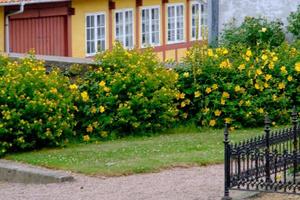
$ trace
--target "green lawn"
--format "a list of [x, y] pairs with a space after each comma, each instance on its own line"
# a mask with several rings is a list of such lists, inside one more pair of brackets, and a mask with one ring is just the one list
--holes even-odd
[[[154, 172], [162, 169], [179, 166], [194, 166], [223, 163], [223, 131], [219, 130], [205, 129], [199, 130], [192, 128], [183, 128], [174, 130], [167, 133], [150, 137], [136, 137], [126, 138], [119, 140], [90, 144], [71, 144], [65, 148], [53, 149], [46, 149], [39, 151], [9, 155], [5, 158], [18, 161], [57, 169], [69, 170], [76, 172], [92, 175], [100, 175], [111, 176], [126, 175], [135, 173]], [[233, 141], [239, 141], [245, 138], [256, 135], [263, 132], [258, 129], [251, 129], [247, 130], [241, 130], [233, 132], [230, 136]]]

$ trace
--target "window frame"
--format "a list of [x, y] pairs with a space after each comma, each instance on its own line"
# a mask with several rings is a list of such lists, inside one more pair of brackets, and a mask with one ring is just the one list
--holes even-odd
[[125, 49], [133, 49], [135, 46], [135, 13], [133, 8], [127, 8], [123, 9], [118, 9], [114, 11], [114, 16], [113, 20], [114, 28], [114, 41], [118, 41], [117, 38], [116, 30], [117, 26], [116, 21], [116, 14], [119, 13], [123, 13], [123, 17], [124, 16], [126, 11], [131, 11], [132, 13], [132, 47], [126, 47], [124, 44], [125, 39], [126, 41], [126, 32], [125, 34], [126, 28], [126, 23], [124, 23], [126, 21], [125, 16], [123, 19], [123, 24], [124, 22], [123, 30], [124, 32], [123, 37], [123, 41], [121, 41], [122, 44]]
[[[166, 7], [166, 38], [167, 44], [173, 44], [182, 43], [186, 42], [186, 19], [185, 4], [183, 3], [168, 3]], [[169, 11], [168, 13], [169, 7], [173, 7], [174, 5], [176, 11], [177, 6], [183, 6], [183, 39], [181, 40], [177, 40], [177, 32], [176, 35], [176, 40], [174, 41], [169, 41], [169, 29], [168, 25], [169, 21]], [[177, 24], [177, 16], [176, 17], [175, 24]], [[176, 33], [177, 31], [177, 25], [176, 26]], [[177, 14], [177, 10], [176, 13]]]
[[[203, 40], [203, 36], [202, 32], [203, 24], [201, 23], [202, 21], [202, 5], [204, 4], [197, 1], [193, 1], [191, 2], [190, 11], [191, 15], [190, 16], [190, 30], [191, 36], [190, 34], [191, 41], [202, 40]], [[198, 33], [198, 39], [197, 36], [195, 37], [193, 37], [193, 28], [192, 24], [193, 16], [192, 10], [193, 12], [193, 5], [194, 5], [198, 4], [199, 6], [199, 11], [198, 16], [199, 14], [198, 24], [199, 28]], [[208, 13], [207, 13], [206, 14], [208, 18]], [[206, 25], [207, 27], [208, 29], [208, 24]], [[207, 5], [207, 2], [206, 3]], [[208, 9], [207, 11], [208, 12]]]
[[[149, 47], [154, 47], [161, 46], [161, 15], [161, 7], [160, 5], [156, 5], [154, 6], [146, 6], [140, 7], [140, 44], [141, 48], [145, 48], [151, 46]], [[151, 42], [150, 44], [143, 44], [142, 38], [143, 36], [142, 24], [143, 26], [142, 14], [143, 10], [149, 10], [151, 11], [153, 9], [158, 9], [159, 17], [159, 31], [158, 29], [159, 35], [159, 42], [156, 44]], [[150, 28], [151, 28], [152, 22], [151, 18], [150, 20], [151, 22]], [[150, 36], [152, 35], [152, 31], [151, 29]], [[151, 14], [150, 18], [152, 16]]]
[[87, 37], [87, 17], [94, 16], [95, 22], [94, 20], [95, 25], [97, 24], [97, 20], [96, 19], [98, 15], [103, 15], [104, 17], [104, 43], [105, 47], [103, 51], [107, 50], [107, 19], [106, 12], [96, 12], [92, 13], [86, 13], [85, 16], [85, 53], [87, 57], [90, 57], [95, 55], [100, 52], [96, 49], [97, 45], [97, 26], [94, 27], [95, 31], [94, 33], [95, 39], [94, 37], [95, 47], [95, 53], [88, 53], [88, 49], [87, 42], [88, 42]]

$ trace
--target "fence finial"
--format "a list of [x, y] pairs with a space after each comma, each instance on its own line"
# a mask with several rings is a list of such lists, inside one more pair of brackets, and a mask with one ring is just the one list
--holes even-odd
[[270, 131], [270, 128], [271, 122], [269, 117], [267, 113], [265, 116], [264, 125], [265, 123], [265, 131]]
[[225, 123], [224, 136], [224, 142], [228, 142], [229, 140], [229, 136], [228, 125], [229, 124]]

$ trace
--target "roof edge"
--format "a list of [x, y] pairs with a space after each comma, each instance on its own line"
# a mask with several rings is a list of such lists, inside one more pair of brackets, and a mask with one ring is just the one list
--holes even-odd
[[67, 2], [72, 0], [24, 0], [26, 1], [13, 2], [0, 3], [0, 6], [8, 6], [19, 5], [23, 2], [26, 4], [35, 4], [44, 3], [59, 2]]

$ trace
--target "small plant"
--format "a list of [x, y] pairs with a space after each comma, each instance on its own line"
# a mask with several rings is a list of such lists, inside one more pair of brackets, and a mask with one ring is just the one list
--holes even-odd
[[288, 18], [288, 31], [294, 35], [297, 39], [300, 39], [300, 6], [299, 4], [297, 11], [291, 13]]
[[86, 74], [79, 86], [77, 105], [79, 110], [77, 117], [79, 122], [77, 127], [85, 134], [104, 138], [109, 137], [111, 133], [120, 136], [130, 134], [142, 134], [146, 132], [160, 131], [173, 125], [176, 120], [177, 110], [176, 106], [173, 101], [177, 92], [176, 88], [177, 74], [163, 67], [151, 50], [146, 50], [142, 53], [137, 50], [125, 50], [118, 42], [114, 47], [112, 51], [107, 51], [97, 56], [96, 62], [101, 63], [97, 69]]
[[240, 26], [236, 26], [235, 21], [232, 22], [226, 25], [224, 30], [221, 36], [221, 41], [220, 41], [223, 46], [229, 47], [239, 45], [246, 45], [247, 47], [256, 48], [256, 47], [263, 48], [271, 48], [276, 47], [282, 44], [285, 39], [285, 35], [283, 29], [283, 23], [279, 21], [273, 21], [269, 22], [266, 18], [260, 18], [246, 17], [243, 22]]
[[73, 127], [75, 124], [74, 117], [72, 113], [73, 106], [72, 99], [72, 95], [68, 88], [69, 82], [67, 78], [62, 76], [56, 69], [48, 74], [47, 74], [44, 66], [42, 62], [38, 61], [32, 55], [19, 62], [9, 61], [1, 56], [0, 61], [1, 65], [0, 70], [1, 75], [0, 84], [0, 155], [10, 151], [15, 151], [33, 149], [51, 146], [56, 146], [64, 143], [69, 138], [73, 136]]
[[177, 97], [178, 107], [181, 119], [185, 122], [192, 121], [201, 126], [222, 127], [226, 121], [233, 128], [261, 126], [263, 121], [264, 116], [268, 111], [270, 118], [274, 120], [273, 126], [277, 123], [282, 124], [289, 120], [288, 110], [295, 104], [300, 104], [300, 96], [296, 94], [300, 93], [300, 51], [289, 45], [284, 43], [277, 48], [269, 49], [252, 48], [253, 50], [244, 46], [239, 46], [235, 49], [220, 48], [210, 49], [205, 46], [197, 45], [190, 49], [185, 60], [185, 67], [175, 68], [179, 75], [178, 88], [180, 92]]

